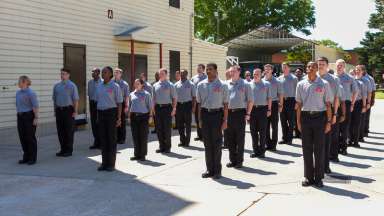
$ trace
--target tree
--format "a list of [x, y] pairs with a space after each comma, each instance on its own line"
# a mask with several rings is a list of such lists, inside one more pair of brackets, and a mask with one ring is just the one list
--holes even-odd
[[367, 66], [368, 71], [380, 71], [384, 72], [384, 54], [383, 56], [384, 50], [384, 0], [375, 0], [376, 6], [376, 12], [372, 14], [369, 21], [369, 27], [376, 31], [372, 32], [366, 32], [365, 38], [359, 43], [363, 46], [356, 49], [357, 52], [360, 56], [360, 63]]
[[[268, 25], [272, 27], [288, 31], [296, 30], [304, 33], [310, 35], [309, 27], [315, 27], [315, 21], [314, 13], [315, 9], [311, 0], [214, 0], [195, 0], [195, 34], [198, 38], [218, 43], [226, 41], [263, 25]], [[217, 32], [218, 23], [214, 13], [218, 12], [219, 26], [219, 32]]]
[[299, 62], [305, 64], [312, 60], [312, 49], [310, 45], [306, 44], [300, 44], [289, 49], [287, 53], [287, 58], [286, 60], [290, 62]]

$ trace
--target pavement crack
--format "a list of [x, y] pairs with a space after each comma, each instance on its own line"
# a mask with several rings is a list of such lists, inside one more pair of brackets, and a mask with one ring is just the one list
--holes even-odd
[[260, 198], [254, 201], [248, 206], [239, 213], [236, 215], [238, 216], [242, 215], [244, 213], [250, 208], [263, 199], [268, 195], [270, 194], [268, 193], [264, 193]]

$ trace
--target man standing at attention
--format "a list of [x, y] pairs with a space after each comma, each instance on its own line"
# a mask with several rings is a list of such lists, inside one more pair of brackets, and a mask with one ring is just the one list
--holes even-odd
[[70, 80], [70, 70], [63, 68], [61, 71], [61, 81], [54, 86], [53, 91], [52, 100], [53, 98], [56, 120], [57, 131], [58, 135], [60, 144], [60, 151], [55, 155], [61, 157], [67, 157], [72, 156], [73, 151], [73, 147], [75, 126], [75, 118], [78, 112], [78, 104], [79, 98], [77, 86]]
[[283, 63], [282, 65], [283, 75], [280, 76], [279, 79], [282, 84], [284, 93], [284, 100], [283, 109], [280, 115], [281, 124], [282, 128], [282, 141], [279, 142], [279, 144], [292, 144], [294, 126], [295, 114], [294, 116], [295, 108], [295, 96], [296, 88], [298, 81], [297, 77], [290, 72], [290, 67], [288, 63]]
[[228, 105], [228, 127], [226, 130], [225, 136], [224, 138], [228, 145], [230, 162], [225, 166], [230, 167], [241, 168], [243, 163], [244, 155], [245, 133], [246, 121], [249, 121], [253, 105], [253, 95], [252, 90], [250, 84], [246, 81], [240, 78], [240, 66], [233, 66], [230, 68], [231, 78], [227, 83], [228, 87], [229, 100]]
[[304, 163], [304, 175], [306, 179], [301, 184], [305, 187], [313, 185], [317, 187], [323, 187], [322, 179], [324, 178], [324, 174], [323, 170], [324, 160], [323, 156], [324, 152], [325, 134], [330, 132], [331, 126], [332, 115], [331, 106], [331, 92], [328, 82], [318, 77], [316, 73], [319, 66], [314, 62], [308, 62], [307, 69], [308, 78], [303, 80], [298, 83], [296, 94], [297, 108], [296, 112], [298, 129], [302, 134], [302, 143]]
[[331, 94], [330, 96], [331, 100], [332, 116], [332, 125], [331, 129], [328, 134], [327, 132], [326, 134], [325, 143], [324, 166], [324, 172], [328, 174], [332, 172], [329, 165], [331, 149], [332, 139], [332, 130], [336, 130], [337, 124], [336, 126], [337, 120], [338, 111], [340, 103], [339, 97], [340, 85], [339, 77], [338, 79], [335, 75], [330, 74], [328, 68], [328, 59], [325, 57], [321, 57], [317, 60], [318, 66], [318, 74], [320, 77], [328, 82], [331, 90]]
[[[205, 65], [203, 64], [199, 64], [197, 68], [197, 75], [193, 76], [192, 79], [191, 79], [196, 89], [199, 83], [207, 78], [207, 76], [205, 73]], [[193, 140], [198, 141], [202, 141], [202, 138], [201, 129], [199, 126], [199, 121], [198, 114], [199, 113], [195, 112], [195, 119], [197, 130], [197, 137]], [[194, 109], [196, 111], [199, 104], [197, 102]]]
[[207, 66], [207, 72], [208, 78], [198, 84], [197, 89], [198, 114], [202, 130], [203, 140], [205, 148], [205, 158], [207, 171], [201, 175], [204, 178], [212, 177], [216, 179], [221, 178], [221, 168], [222, 170], [221, 162], [222, 148], [221, 150], [222, 132], [227, 128], [228, 106], [228, 89], [225, 83], [218, 79], [217, 65], [214, 63], [209, 63]]
[[92, 132], [94, 139], [93, 145], [88, 148], [92, 149], [96, 149], [100, 148], [100, 142], [98, 137], [97, 120], [97, 110], [96, 91], [97, 87], [102, 81], [100, 78], [100, 69], [95, 67], [92, 71], [92, 79], [88, 83], [88, 91], [90, 115]]
[[[283, 95], [284, 91], [281, 82], [273, 76], [273, 66], [269, 64], [268, 64], [264, 66], [264, 71], [265, 75], [263, 80], [268, 82], [270, 83], [271, 95], [272, 101], [271, 114], [268, 118], [267, 129], [266, 133], [267, 145], [267, 150], [275, 151], [278, 139], [278, 127], [279, 115], [282, 111], [284, 101], [283, 99]], [[271, 128], [272, 130], [272, 137], [271, 134]]]

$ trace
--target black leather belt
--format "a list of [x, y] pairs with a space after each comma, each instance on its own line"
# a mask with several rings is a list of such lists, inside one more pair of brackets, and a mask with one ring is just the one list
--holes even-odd
[[246, 109], [244, 108], [238, 108], [236, 109], [228, 109], [229, 112], [233, 112], [246, 111]]
[[224, 110], [221, 108], [212, 109], [202, 108], [202, 111], [213, 113], [214, 112], [220, 112]]
[[319, 115], [325, 113], [325, 111], [302, 111], [302, 113], [307, 115], [314, 116]]
[[17, 115], [20, 116], [32, 114], [35, 113], [33, 111], [29, 111], [27, 112], [18, 112]]
[[56, 109], [57, 110], [65, 110], [72, 109], [72, 106], [67, 106], [61, 107], [57, 106]]
[[173, 106], [170, 104], [156, 104], [156, 106], [161, 108], [166, 107]]
[[132, 115], [136, 117], [145, 116], [150, 114], [148, 113], [143, 113], [131, 112], [131, 116]]
[[181, 104], [180, 105], [192, 103], [192, 101], [187, 101], [185, 102], [177, 102], [177, 104]]
[[252, 107], [257, 108], [267, 107], [269, 105], [255, 105]]

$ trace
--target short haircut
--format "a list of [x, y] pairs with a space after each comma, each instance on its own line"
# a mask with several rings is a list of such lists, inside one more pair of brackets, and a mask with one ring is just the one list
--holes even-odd
[[180, 74], [185, 73], [188, 75], [188, 70], [184, 69], [183, 68], [180, 72]]
[[300, 67], [295, 70], [300, 70], [301, 72], [305, 72], [304, 71], [301, 67]]
[[207, 67], [213, 67], [216, 71], [217, 69], [217, 64], [215, 63], [209, 63], [208, 62]]
[[322, 61], [327, 62], [325, 63], [329, 64], [329, 62], [328, 58], [321, 56], [323, 57], [319, 57], [317, 60], [317, 62]]
[[145, 84], [145, 81], [141, 79], [137, 79], [134, 81], [139, 81], [140, 84], [143, 85]]
[[344, 59], [339, 59], [335, 61], [337, 62], [335, 63], [343, 63], [345, 66], [346, 63]]
[[230, 67], [238, 71], [241, 71], [241, 67], [237, 65], [234, 65]]
[[258, 72], [262, 73], [262, 70], [259, 68], [255, 68], [253, 71], [254, 74], [256, 71], [260, 71]]
[[99, 72], [100, 74], [100, 68], [96, 67], [92, 69], [92, 72]]
[[265, 64], [267, 65], [264, 65], [264, 70], [267, 66], [268, 67], [273, 70], [274, 66], [273, 68], [273, 65], [269, 64]]
[[365, 65], [359, 64], [361, 65], [357, 65], [356, 68], [359, 68], [363, 71], [361, 72], [366, 72], [366, 68]]
[[63, 69], [62, 67], [60, 71], [62, 72], [65, 72], [69, 74], [72, 72], [67, 68], [63, 67]]
[[283, 62], [282, 65], [286, 65], [286, 66], [290, 67], [290, 63], [288, 62]]
[[120, 68], [117, 67], [113, 70], [118, 72], [120, 73], [123, 73], [123, 70]]
[[22, 83], [26, 82], [28, 87], [29, 86], [31, 85], [31, 81], [29, 77], [25, 75], [23, 75], [19, 77], [19, 82], [23, 82]]
[[160, 68], [158, 72], [160, 73], [162, 71], [166, 74], [168, 74], [168, 72], [166, 68]]
[[108, 66], [105, 66], [102, 70], [102, 71], [106, 70], [107, 71], [111, 74], [111, 77], [109, 78], [113, 78], [113, 71], [112, 67]]
[[205, 65], [203, 64], [198, 64], [198, 67], [202, 67], [205, 71]]

